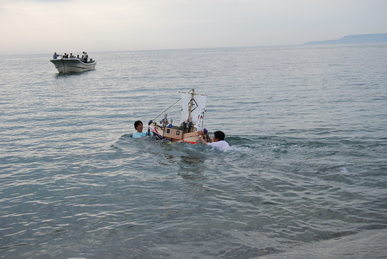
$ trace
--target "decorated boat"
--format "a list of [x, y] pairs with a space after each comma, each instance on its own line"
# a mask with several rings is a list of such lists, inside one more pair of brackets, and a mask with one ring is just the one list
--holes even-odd
[[204, 130], [204, 117], [206, 101], [207, 96], [203, 94], [196, 94], [194, 88], [188, 92], [180, 92], [180, 97], [182, 108], [179, 125], [174, 125], [172, 120], [168, 119], [167, 114], [165, 114], [163, 119], [161, 120], [159, 124], [153, 120], [150, 123], [149, 128], [153, 133], [156, 136], [161, 139], [163, 139], [180, 142], [187, 142], [193, 144], [198, 143], [199, 137], [199, 131]]
[[60, 74], [61, 73], [65, 74], [68, 73], [78, 73], [91, 70], [94, 70], [97, 62], [95, 60], [91, 60], [87, 62], [85, 62], [81, 59], [77, 58], [62, 58], [58, 59], [53, 59], [49, 60], [54, 64]]

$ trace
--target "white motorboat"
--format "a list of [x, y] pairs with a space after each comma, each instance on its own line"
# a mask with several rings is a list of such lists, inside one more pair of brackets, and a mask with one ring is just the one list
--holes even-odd
[[49, 60], [54, 64], [57, 69], [59, 73], [78, 73], [90, 70], [94, 70], [97, 62], [94, 59], [90, 62], [85, 62], [78, 58], [62, 58], [58, 59], [53, 59]]

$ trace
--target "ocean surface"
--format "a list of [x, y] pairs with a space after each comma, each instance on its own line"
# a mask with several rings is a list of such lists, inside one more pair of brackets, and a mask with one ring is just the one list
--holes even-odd
[[[49, 61], [53, 53], [38, 55], [0, 56], [0, 258], [299, 258], [386, 258], [387, 249], [387, 44], [362, 45], [264, 47], [108, 52], [87, 53], [97, 62], [96, 70], [77, 74], [61, 75]], [[232, 148], [228, 151], [215, 150], [202, 144], [170, 143], [150, 138], [132, 139], [134, 121], [161, 120], [165, 112], [177, 125], [180, 116], [179, 91], [191, 90], [208, 95], [204, 126], [211, 132], [222, 130]]]

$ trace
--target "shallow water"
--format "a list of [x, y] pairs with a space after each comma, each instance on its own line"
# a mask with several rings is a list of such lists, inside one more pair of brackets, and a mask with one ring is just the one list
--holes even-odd
[[[96, 71], [60, 76], [49, 61], [51, 55], [3, 56], [0, 62], [1, 85], [0, 212], [0, 258], [253, 258], [309, 251], [308, 246], [345, 238], [372, 231], [385, 231], [387, 224], [386, 132], [387, 124], [387, 44], [372, 45], [210, 49], [88, 53], [98, 62]], [[161, 120], [160, 114], [179, 99], [178, 92], [192, 89], [208, 95], [205, 127], [210, 131], [223, 130], [232, 149], [224, 152], [197, 145], [130, 138], [135, 120]], [[166, 113], [177, 122], [180, 110], [176, 104]], [[373, 246], [369, 254], [379, 255]], [[386, 247], [381, 240], [380, 252]]]

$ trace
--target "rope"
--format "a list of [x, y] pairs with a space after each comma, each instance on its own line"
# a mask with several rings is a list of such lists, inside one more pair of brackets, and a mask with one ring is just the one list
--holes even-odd
[[178, 100], [166, 109], [154, 118], [153, 121], [157, 119], [158, 117], [164, 113], [174, 105], [182, 99], [180, 97]]

